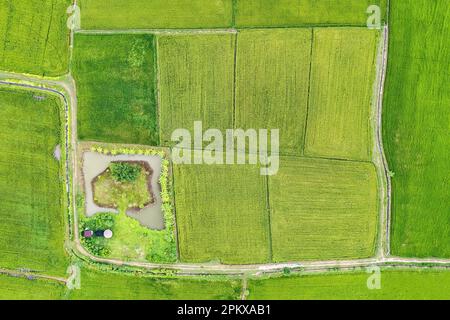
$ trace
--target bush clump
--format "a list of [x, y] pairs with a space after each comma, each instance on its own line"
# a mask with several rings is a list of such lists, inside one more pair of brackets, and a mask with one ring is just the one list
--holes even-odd
[[137, 179], [141, 172], [141, 166], [137, 165], [130, 164], [125, 162], [118, 162], [116, 163], [112, 163], [110, 167], [111, 172], [112, 176], [116, 181], [121, 182], [133, 182]]

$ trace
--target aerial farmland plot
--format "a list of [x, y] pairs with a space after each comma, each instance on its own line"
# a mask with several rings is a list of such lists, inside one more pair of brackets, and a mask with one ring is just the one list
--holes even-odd
[[[0, 299], [35, 300], [342, 300], [449, 299], [450, 275], [449, 162], [449, 48], [450, 4], [445, 0], [93, 0], [0, 0]], [[214, 318], [216, 311], [183, 301], [171, 311], [181, 317]], [[245, 315], [270, 316], [278, 312], [269, 301], [259, 315], [248, 306]], [[149, 310], [166, 307], [154, 301]]]

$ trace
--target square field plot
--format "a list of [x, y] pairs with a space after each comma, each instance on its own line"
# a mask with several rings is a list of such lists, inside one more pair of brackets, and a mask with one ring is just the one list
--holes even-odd
[[0, 0], [0, 70], [4, 70], [19, 73], [26, 73], [44, 76], [57, 76], [68, 72], [69, 57], [69, 30], [66, 24], [68, 16], [66, 10], [72, 2], [71, 0]]
[[308, 113], [305, 153], [307, 156], [370, 161], [372, 148], [371, 129], [370, 121], [372, 106], [372, 98], [374, 94], [375, 70], [375, 60], [377, 48], [378, 31], [361, 28], [325, 28], [314, 30], [312, 71], [311, 80], [310, 103]]
[[155, 145], [159, 145], [159, 133], [156, 103], [156, 75], [154, 39], [153, 35], [135, 35], [127, 34], [105, 35], [96, 35], [76, 34], [73, 63], [73, 73], [77, 83], [78, 103], [78, 134], [80, 139], [106, 142]]
[[223, 130], [232, 128], [233, 118], [234, 74], [234, 58], [235, 34], [205, 34], [201, 35], [175, 35], [158, 37], [158, 54], [161, 130], [161, 144], [170, 146], [172, 132], [176, 129], [184, 129], [193, 130], [194, 121], [203, 121], [203, 129], [214, 128]]
[[62, 178], [64, 175], [62, 165], [53, 156], [56, 146], [61, 143], [61, 119], [60, 115], [61, 101], [56, 97], [38, 92], [18, 90], [2, 87], [0, 91], [0, 196], [0, 266], [9, 269], [23, 269], [36, 270], [45, 274], [65, 275], [67, 259], [64, 249], [65, 224], [64, 201], [66, 201]]
[[268, 29], [270, 30], [243, 31], [238, 34], [236, 78], [236, 128], [271, 129], [280, 129], [280, 153], [287, 155], [300, 154], [302, 150], [306, 118], [308, 98], [311, 48], [312, 29]]
[[176, 165], [174, 169], [175, 189], [175, 197], [180, 258], [185, 262], [196, 262], [219, 261], [230, 264], [261, 263], [269, 261], [269, 220], [266, 202], [266, 178], [260, 175], [259, 167], [247, 165]]
[[280, 163], [280, 170], [277, 175], [269, 177], [269, 193], [271, 213], [272, 244], [274, 261], [315, 260], [365, 258], [373, 255], [377, 227], [378, 215], [377, 178], [374, 166], [368, 163], [315, 159], [281, 158]]
[[120, 0], [80, 0], [81, 14], [81, 24], [83, 29], [132, 29], [177, 28], [182, 29], [231, 27], [232, 21], [233, 0]]

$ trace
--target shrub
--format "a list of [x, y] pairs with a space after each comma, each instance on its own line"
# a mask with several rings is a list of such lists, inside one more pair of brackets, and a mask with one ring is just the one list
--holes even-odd
[[121, 182], [132, 182], [136, 180], [141, 172], [141, 167], [137, 165], [133, 165], [125, 162], [119, 162], [117, 163], [112, 163], [110, 167], [112, 176], [116, 181]]

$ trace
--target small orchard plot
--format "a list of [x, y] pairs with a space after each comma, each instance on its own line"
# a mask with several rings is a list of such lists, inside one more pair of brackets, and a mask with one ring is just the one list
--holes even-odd
[[287, 26], [316, 25], [320, 24], [327, 25], [365, 25], [369, 16], [367, 12], [368, 7], [372, 5], [379, 5], [381, 12], [381, 18], [384, 19], [386, 10], [386, 6], [387, 0], [341, 0], [337, 1], [323, 0], [279, 0], [275, 1], [261, 0], [237, 0], [236, 9], [236, 24], [238, 27], [273, 26]]
[[187, 262], [196, 262], [219, 261], [230, 264], [251, 263], [263, 263], [269, 261], [269, 237], [268, 214], [266, 203], [266, 177], [260, 175], [259, 167], [250, 165], [196, 165], [176, 165], [174, 169], [176, 210], [179, 247], [181, 260]]
[[223, 299], [225, 300], [238, 299], [241, 291], [240, 281], [231, 279], [229, 280], [201, 277], [193, 278], [186, 277], [180, 278], [169, 277], [161, 278], [113, 272], [112, 271], [106, 272], [82, 269], [81, 276], [81, 289], [69, 291], [69, 299], [76, 300], [95, 300], [99, 299], [112, 300], [173, 300], [188, 299], [197, 300], [210, 299], [214, 300]]
[[4, 268], [38, 270], [43, 273], [65, 275], [67, 259], [64, 249], [65, 217], [64, 209], [66, 199], [62, 179], [64, 172], [61, 163], [56, 160], [53, 155], [56, 146], [62, 142], [61, 103], [59, 98], [38, 92], [6, 88], [0, 87], [0, 130], [1, 134], [0, 149], [0, 266]]
[[155, 56], [154, 39], [152, 35], [131, 35], [127, 34], [105, 35], [96, 35], [76, 34], [73, 62], [73, 73], [77, 83], [78, 99], [78, 134], [80, 139], [107, 142], [159, 145], [158, 122], [155, 93], [156, 87]]
[[305, 260], [319, 260], [353, 258], [363, 258], [372, 256], [374, 252], [374, 245], [377, 227], [377, 180], [374, 166], [369, 163], [324, 160], [316, 159], [282, 158], [279, 174], [269, 177], [269, 187], [271, 215], [272, 243], [274, 261]]
[[313, 59], [312, 64], [311, 87], [305, 153], [310, 156], [358, 160], [370, 160], [372, 147], [370, 119], [371, 113], [371, 101], [374, 93], [375, 65], [378, 31], [360, 28], [324, 28], [314, 30]]
[[105, 0], [101, 1], [95, 0], [81, 0], [79, 2], [81, 7], [82, 29], [127, 29], [138, 28], [142, 29], [161, 28], [184, 28], [188, 29], [199, 28], [207, 28], [230, 27], [232, 23], [232, 6], [233, 0], [150, 0]]
[[68, 0], [0, 0], [0, 53], [0, 70], [49, 76], [56, 76], [66, 73], [68, 69], [68, 55], [69, 30], [66, 25], [67, 17], [66, 10], [72, 1]]
[[255, 128], [280, 129], [280, 152], [284, 154], [300, 154], [302, 149], [306, 118], [308, 97], [310, 58], [312, 33], [311, 29], [276, 29], [272, 30], [243, 31], [238, 34], [236, 93], [236, 128]]
[[171, 143], [171, 135], [174, 130], [180, 128], [192, 130], [195, 121], [202, 121], [205, 129], [210, 128], [225, 129], [232, 128], [234, 85], [234, 57], [235, 35], [231, 34], [206, 34], [204, 35], [184, 35], [162, 36], [158, 38], [159, 81], [160, 90], [161, 142], [165, 145]]

